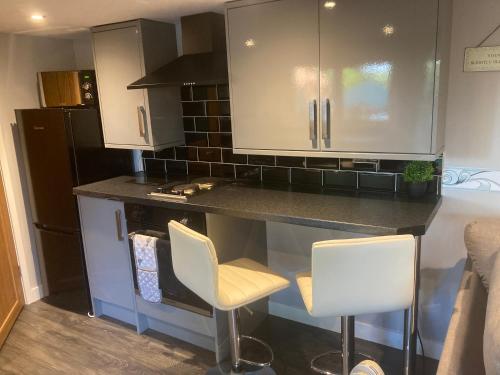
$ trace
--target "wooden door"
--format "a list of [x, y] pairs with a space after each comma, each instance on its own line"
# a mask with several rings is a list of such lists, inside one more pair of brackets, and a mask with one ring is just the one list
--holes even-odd
[[18, 267], [8, 210], [1, 172], [0, 170], [0, 347], [1, 347], [21, 310], [24, 304], [24, 300], [21, 283], [20, 272]]
[[318, 8], [317, 3], [307, 0], [280, 0], [242, 6], [238, 3], [232, 8], [227, 8], [227, 28], [230, 72], [232, 120], [233, 124], [233, 143], [235, 149], [251, 151], [252, 149], [269, 150], [318, 151], [316, 114], [314, 109], [318, 107], [319, 91]]

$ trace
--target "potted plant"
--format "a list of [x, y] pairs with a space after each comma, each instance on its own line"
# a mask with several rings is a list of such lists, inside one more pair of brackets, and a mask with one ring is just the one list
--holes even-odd
[[409, 196], [413, 198], [418, 198], [424, 196], [426, 193], [428, 188], [429, 182], [433, 180], [434, 174], [434, 167], [432, 162], [424, 161], [410, 161], [406, 166], [403, 174], [404, 180], [407, 183]]

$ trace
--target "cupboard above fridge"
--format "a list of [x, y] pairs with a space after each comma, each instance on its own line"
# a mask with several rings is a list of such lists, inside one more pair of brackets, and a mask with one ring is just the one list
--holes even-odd
[[450, 28], [450, 0], [340, 0], [336, 1], [286, 0], [271, 1], [253, 0], [240, 0], [226, 4], [226, 24], [234, 153], [392, 159], [422, 159], [433, 160], [443, 152]]

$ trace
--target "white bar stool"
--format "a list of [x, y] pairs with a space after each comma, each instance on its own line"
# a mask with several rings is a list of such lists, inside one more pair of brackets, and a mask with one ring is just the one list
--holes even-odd
[[379, 237], [315, 242], [312, 247], [312, 268], [310, 273], [299, 273], [296, 277], [301, 294], [309, 314], [314, 317], [322, 317], [341, 316], [342, 351], [331, 351], [314, 357], [311, 361], [311, 369], [319, 373], [331, 375], [335, 373], [317, 365], [318, 361], [329, 355], [340, 355], [342, 359], [342, 375], [348, 375], [354, 364], [354, 315], [387, 312], [406, 309], [411, 305], [413, 297], [415, 246], [415, 238], [409, 235]]
[[[242, 258], [219, 265], [216, 252], [212, 241], [207, 237], [194, 231], [173, 220], [168, 223], [171, 244], [172, 258], [174, 272], [177, 278], [187, 287], [208, 303], [220, 310], [228, 312], [229, 333], [231, 360], [233, 371], [239, 371], [242, 363], [260, 367], [270, 366], [273, 359], [273, 353], [269, 345], [258, 339], [240, 334], [238, 308], [268, 296], [289, 286], [288, 280], [273, 272], [267, 267], [247, 258]], [[242, 339], [250, 339], [263, 345], [270, 353], [270, 361], [259, 363], [241, 358], [240, 343]]]

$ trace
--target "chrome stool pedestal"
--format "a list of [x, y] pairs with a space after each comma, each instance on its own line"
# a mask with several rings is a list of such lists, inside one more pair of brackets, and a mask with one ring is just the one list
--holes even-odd
[[[239, 313], [237, 308], [228, 312], [229, 334], [230, 346], [231, 362], [233, 370], [237, 372], [241, 370], [241, 363], [257, 367], [269, 367], [274, 359], [274, 355], [270, 346], [262, 340], [246, 335], [240, 335]], [[268, 362], [257, 362], [242, 358], [241, 355], [241, 349], [240, 345], [242, 340], [248, 340], [256, 342], [263, 346], [268, 352], [270, 356]]]

